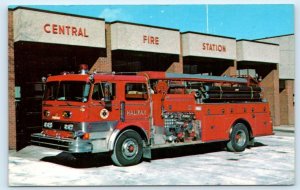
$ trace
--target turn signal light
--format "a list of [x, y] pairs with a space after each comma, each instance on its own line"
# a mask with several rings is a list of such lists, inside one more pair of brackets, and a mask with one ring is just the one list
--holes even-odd
[[82, 139], [87, 140], [90, 138], [90, 134], [88, 133], [84, 133], [83, 137], [82, 138]]

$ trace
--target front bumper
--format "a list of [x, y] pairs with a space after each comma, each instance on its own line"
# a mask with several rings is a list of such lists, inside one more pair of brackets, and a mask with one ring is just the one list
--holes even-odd
[[47, 136], [44, 135], [40, 133], [35, 133], [31, 135], [31, 144], [45, 147], [57, 149], [62, 150], [73, 153], [84, 153], [93, 152], [93, 146], [91, 141], [89, 140], [83, 140], [79, 138], [76, 139], [58, 138]]
[[[73, 139], [71, 138], [59, 138], [55, 136], [52, 136], [41, 133], [35, 133], [31, 135], [31, 144], [51, 148], [62, 150], [73, 153], [85, 153], [89, 152], [93, 153], [108, 152], [113, 149], [114, 142], [119, 132], [120, 131], [115, 129], [118, 122], [116, 121], [102, 121], [98, 122], [82, 122], [74, 124], [74, 131], [81, 131], [90, 134], [90, 140], [84, 140], [80, 138]], [[65, 123], [56, 121], [57, 122], [53, 122], [53, 126], [52, 129], [64, 131], [62, 128]]]

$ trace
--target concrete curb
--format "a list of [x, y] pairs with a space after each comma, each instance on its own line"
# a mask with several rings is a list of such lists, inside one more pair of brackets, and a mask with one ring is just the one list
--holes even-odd
[[294, 126], [274, 126], [273, 129], [274, 131], [285, 132], [294, 133], [295, 131], [295, 130]]

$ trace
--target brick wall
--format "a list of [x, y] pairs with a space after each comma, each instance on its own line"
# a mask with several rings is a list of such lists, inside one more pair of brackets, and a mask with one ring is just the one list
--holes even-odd
[[234, 62], [233, 66], [229, 66], [226, 70], [222, 75], [233, 76], [237, 74], [237, 61], [236, 60], [232, 61]]
[[8, 101], [8, 109], [9, 115], [8, 113], [9, 119], [9, 149], [16, 149], [16, 119], [15, 98], [15, 76], [14, 55], [14, 51], [13, 22], [13, 11], [8, 11], [8, 63], [8, 84], [8, 96], [9, 94]]
[[183, 66], [182, 61], [180, 62], [181, 61], [177, 62], [173, 62], [169, 68], [168, 68], [166, 72], [179, 73], [183, 73]]
[[288, 107], [287, 90], [285, 89], [281, 91], [280, 94], [280, 121], [282, 125], [288, 125]]
[[278, 69], [274, 69], [262, 80], [261, 85], [263, 87], [264, 91], [264, 95], [267, 99], [270, 105], [271, 114], [274, 126], [279, 126], [280, 124], [280, 107], [279, 88], [279, 73]]
[[176, 62], [172, 63], [170, 67], [168, 68], [166, 72], [181, 73], [183, 73], [183, 55], [182, 51], [183, 53], [182, 39], [182, 35], [180, 35], [180, 49], [179, 62]]
[[112, 61], [111, 44], [111, 29], [110, 24], [105, 24], [106, 40], [106, 57], [99, 57], [95, 63], [90, 70], [92, 72], [96, 71], [99, 72], [111, 72], [112, 70]]
[[289, 125], [293, 125], [295, 124], [294, 120], [295, 120], [294, 116], [295, 118], [294, 100], [294, 80], [286, 80], [286, 84], [287, 96], [288, 102], [287, 100], [288, 110], [288, 123]]
[[285, 89], [280, 92], [280, 119], [281, 125], [293, 125], [294, 123], [294, 96], [293, 98], [294, 91], [294, 80], [285, 80]]

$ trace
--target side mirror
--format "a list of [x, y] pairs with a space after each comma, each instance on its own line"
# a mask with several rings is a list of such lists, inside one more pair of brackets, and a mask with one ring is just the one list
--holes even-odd
[[104, 98], [105, 108], [110, 111], [111, 111], [112, 106], [111, 97], [111, 93], [109, 92], [111, 92], [110, 88], [110, 84], [109, 83], [105, 83], [104, 86]]

